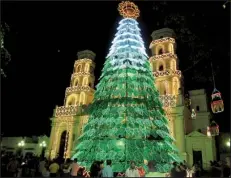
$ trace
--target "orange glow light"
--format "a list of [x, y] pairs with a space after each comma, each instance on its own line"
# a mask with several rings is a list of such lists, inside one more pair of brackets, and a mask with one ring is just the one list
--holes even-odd
[[136, 5], [132, 2], [128, 1], [124, 1], [120, 3], [118, 9], [119, 12], [121, 16], [123, 16], [125, 18], [130, 18], [137, 19], [139, 16], [140, 12], [137, 5]]

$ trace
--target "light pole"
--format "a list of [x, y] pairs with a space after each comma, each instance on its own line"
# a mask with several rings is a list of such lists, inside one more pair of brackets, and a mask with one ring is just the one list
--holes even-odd
[[25, 143], [23, 139], [22, 142], [21, 140], [18, 144], [19, 150], [19, 154], [21, 157], [22, 151], [23, 153], [23, 148], [25, 145]]
[[223, 5], [224, 10], [226, 8], [226, 4], [230, 2], [231, 2], [230, 0], [227, 0]]
[[229, 140], [226, 142], [226, 146], [229, 147], [230, 147], [230, 140]]
[[45, 155], [45, 150], [47, 145], [45, 141], [44, 141], [38, 145], [42, 148], [41, 157], [44, 157]]

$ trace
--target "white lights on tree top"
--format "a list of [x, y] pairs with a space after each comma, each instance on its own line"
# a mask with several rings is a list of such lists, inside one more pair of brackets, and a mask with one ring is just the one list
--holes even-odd
[[191, 116], [192, 119], [196, 119], [196, 113], [194, 109], [192, 109]]
[[136, 6], [133, 2], [127, 1], [121, 1], [123, 2], [119, 3], [118, 12], [119, 10], [120, 15], [124, 17], [125, 18], [132, 18], [137, 19], [139, 17], [140, 13], [140, 12], [137, 5]]
[[211, 108], [213, 113], [219, 113], [224, 111], [224, 105], [221, 95], [221, 93], [215, 88], [211, 96], [212, 100], [211, 104]]

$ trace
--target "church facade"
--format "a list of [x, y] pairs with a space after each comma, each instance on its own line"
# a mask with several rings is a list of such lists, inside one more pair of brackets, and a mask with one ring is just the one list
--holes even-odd
[[[180, 152], [182, 159], [187, 161], [191, 167], [193, 163], [200, 161], [206, 170], [209, 166], [209, 160], [216, 160], [216, 150], [214, 138], [206, 136], [206, 129], [209, 125], [209, 121], [211, 117], [208, 107], [205, 90], [194, 90], [189, 92], [190, 103], [185, 100], [184, 93], [183, 76], [179, 68], [179, 62], [176, 53], [176, 49], [175, 34], [173, 30], [166, 28], [152, 32], [152, 41], [149, 48], [150, 48], [152, 55], [149, 59], [155, 80], [155, 84], [160, 94], [160, 98], [163, 104], [169, 122], [169, 126], [171, 134], [175, 139], [175, 143]], [[60, 156], [66, 158], [70, 158], [72, 155], [78, 142], [78, 137], [81, 135], [84, 124], [88, 122], [88, 116], [86, 112], [86, 108], [92, 102], [94, 95], [94, 74], [95, 62], [94, 64], [95, 55], [92, 51], [87, 50], [77, 53], [78, 58], [75, 62], [74, 67], [74, 71], [71, 77], [70, 87], [67, 88], [65, 94], [64, 105], [60, 107], [55, 108], [53, 117], [51, 118], [52, 126], [49, 145], [45, 155], [51, 159]], [[197, 115], [195, 120], [191, 116], [191, 109], [195, 109]]]

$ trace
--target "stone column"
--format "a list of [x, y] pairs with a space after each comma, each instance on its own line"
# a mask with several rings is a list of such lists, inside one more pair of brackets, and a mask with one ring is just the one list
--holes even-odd
[[183, 115], [176, 115], [174, 122], [175, 127], [174, 132], [175, 130], [175, 135], [176, 145], [179, 150], [180, 154], [182, 158], [182, 159], [186, 160], [184, 153], [185, 155], [185, 137], [184, 124], [184, 120]]
[[69, 125], [68, 129], [69, 127], [68, 131], [69, 135], [68, 140], [67, 152], [66, 155], [67, 153], [66, 158], [71, 158], [72, 155], [71, 154], [73, 142], [73, 124], [75, 124], [71, 122], [70, 124], [69, 122]]

